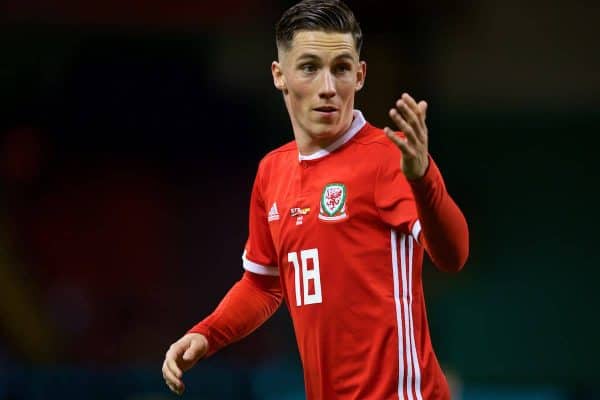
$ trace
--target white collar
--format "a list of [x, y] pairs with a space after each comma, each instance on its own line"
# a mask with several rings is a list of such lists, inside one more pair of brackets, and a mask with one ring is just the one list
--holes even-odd
[[303, 155], [299, 153], [299, 161], [308, 160], [313, 160], [318, 159], [324, 157], [328, 155], [342, 146], [354, 137], [365, 125], [366, 121], [361, 111], [357, 110], [353, 110], [353, 116], [354, 116], [352, 124], [346, 132], [331, 144], [327, 147], [319, 150], [309, 155]]

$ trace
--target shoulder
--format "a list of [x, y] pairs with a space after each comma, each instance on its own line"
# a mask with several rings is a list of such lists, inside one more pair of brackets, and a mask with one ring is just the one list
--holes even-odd
[[298, 153], [295, 141], [291, 141], [267, 153], [260, 161], [258, 167], [258, 175], [267, 174], [274, 169], [278, 169], [296, 159]]
[[385, 148], [392, 149], [396, 147], [388, 138], [385, 133], [383, 129], [372, 125], [368, 122], [363, 128], [359, 134], [355, 138], [355, 142], [364, 146], [371, 146], [377, 148]]
[[297, 147], [296, 142], [293, 140], [273, 150], [268, 153], [263, 157], [263, 161], [268, 159], [272, 159], [283, 156], [289, 156], [291, 152], [293, 154], [297, 154]]
[[[401, 153], [397, 147], [387, 136], [382, 128], [379, 128], [367, 123], [363, 129], [355, 138], [355, 143], [360, 149], [361, 153], [365, 153], [374, 156], [373, 160], [377, 160], [381, 162], [393, 160], [395, 162], [400, 157]], [[399, 135], [403, 135], [402, 132], [398, 132]]]

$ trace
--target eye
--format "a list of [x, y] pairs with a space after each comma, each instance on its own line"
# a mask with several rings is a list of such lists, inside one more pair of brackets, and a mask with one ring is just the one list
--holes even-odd
[[316, 71], [316, 65], [311, 63], [301, 64], [300, 69], [305, 73], [312, 73]]
[[334, 67], [334, 73], [339, 74], [341, 74], [347, 72], [351, 70], [351, 66], [349, 64], [345, 63], [341, 64], [339, 64]]

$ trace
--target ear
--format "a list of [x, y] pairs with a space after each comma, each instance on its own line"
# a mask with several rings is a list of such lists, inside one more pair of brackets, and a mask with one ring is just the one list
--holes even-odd
[[359, 67], [357, 70], [357, 80], [355, 88], [355, 91], [360, 91], [364, 85], [366, 77], [367, 69], [367, 65], [365, 61], [360, 61], [359, 63]]
[[281, 64], [277, 61], [273, 61], [271, 65], [271, 70], [273, 78], [274, 86], [285, 94], [287, 94], [287, 89], [285, 81], [285, 77], [283, 73]]

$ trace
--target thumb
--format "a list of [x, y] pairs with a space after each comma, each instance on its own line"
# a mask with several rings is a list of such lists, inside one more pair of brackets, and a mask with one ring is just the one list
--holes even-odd
[[206, 354], [208, 349], [208, 344], [206, 338], [200, 337], [201, 338], [191, 340], [190, 344], [182, 356], [183, 360], [188, 362], [197, 360]]
[[389, 139], [398, 146], [402, 153], [402, 154], [406, 154], [408, 151], [408, 146], [407, 139], [396, 134], [397, 133], [390, 128], [385, 126], [384, 131]]

